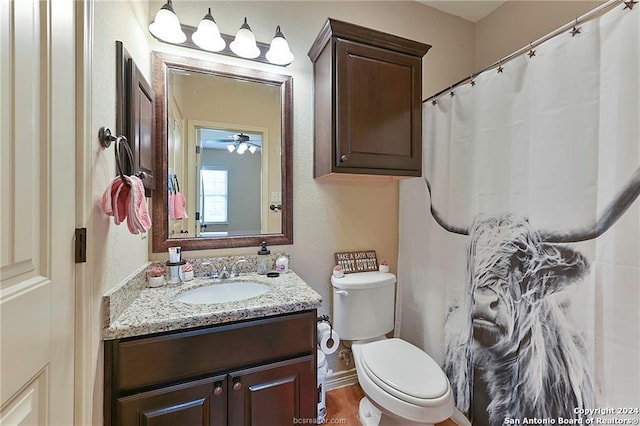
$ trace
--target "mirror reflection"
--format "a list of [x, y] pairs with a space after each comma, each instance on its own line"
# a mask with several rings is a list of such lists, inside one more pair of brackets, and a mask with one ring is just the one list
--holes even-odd
[[[154, 251], [163, 251], [165, 246], [180, 245], [186, 250], [193, 249], [257, 245], [265, 239], [271, 244], [286, 244], [291, 242], [290, 175], [290, 107], [291, 77], [174, 57], [155, 53], [153, 71], [164, 75], [154, 77], [156, 94], [160, 91], [157, 117], [166, 117], [158, 126], [159, 160], [163, 162], [163, 178], [162, 207], [158, 207], [163, 220], [158, 219], [154, 201]], [[155, 234], [160, 226], [163, 234], [156, 239]]]
[[[260, 206], [262, 179], [261, 174], [262, 134], [250, 134], [239, 131], [227, 131], [218, 128], [198, 127], [196, 131], [196, 142], [201, 156], [196, 155], [196, 182], [200, 183], [196, 188], [196, 209], [199, 213], [199, 222], [196, 227], [196, 235], [222, 236], [247, 233], [252, 234], [268, 233], [269, 218], [263, 223]], [[229, 193], [237, 194], [229, 199]], [[279, 232], [280, 226], [276, 224]]]

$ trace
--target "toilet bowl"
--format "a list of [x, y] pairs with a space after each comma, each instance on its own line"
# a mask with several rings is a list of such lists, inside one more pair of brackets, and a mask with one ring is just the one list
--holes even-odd
[[443, 421], [452, 416], [454, 409], [453, 395], [448, 380], [436, 362], [420, 349], [401, 339], [394, 338], [366, 343], [353, 342], [352, 348], [358, 380], [366, 396], [360, 405], [359, 415], [362, 425], [431, 425]]
[[332, 277], [334, 328], [344, 341], [350, 339], [358, 380], [366, 396], [360, 402], [359, 419], [364, 426], [389, 425], [432, 425], [445, 420], [454, 414], [454, 403], [452, 391], [447, 378], [437, 363], [426, 353], [419, 348], [399, 338], [388, 339], [384, 336], [393, 329], [395, 285], [396, 279], [394, 274], [374, 271], [348, 274], [340, 278]]

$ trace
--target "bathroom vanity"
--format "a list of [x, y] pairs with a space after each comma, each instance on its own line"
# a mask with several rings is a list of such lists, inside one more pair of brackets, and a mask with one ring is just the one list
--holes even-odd
[[[291, 424], [294, 418], [315, 418], [317, 413], [316, 364], [316, 333], [317, 309], [321, 302], [320, 296], [291, 271], [274, 280], [250, 273], [224, 282], [261, 281], [270, 286], [270, 291], [260, 296], [233, 302], [214, 304], [188, 304], [175, 300], [181, 293], [205, 285], [218, 285], [209, 279], [198, 279], [180, 286], [141, 289], [136, 297], [122, 293], [132, 301], [124, 309], [115, 307], [121, 303], [112, 293], [105, 296], [105, 313], [110, 319], [104, 330], [105, 384], [104, 409], [105, 425], [147, 425], [166, 424], [231, 425], [264, 424]], [[111, 308], [121, 311], [117, 317], [110, 312]]]

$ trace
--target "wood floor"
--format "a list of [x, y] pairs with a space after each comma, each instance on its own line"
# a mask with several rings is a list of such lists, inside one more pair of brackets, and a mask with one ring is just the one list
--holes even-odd
[[[357, 415], [359, 401], [365, 395], [359, 385], [354, 385], [331, 390], [326, 393], [326, 399], [327, 415], [325, 424], [331, 424], [330, 419], [335, 419], [335, 424], [353, 426], [360, 426]], [[436, 426], [458, 426], [453, 420], [450, 419], [442, 423], [440, 423]]]

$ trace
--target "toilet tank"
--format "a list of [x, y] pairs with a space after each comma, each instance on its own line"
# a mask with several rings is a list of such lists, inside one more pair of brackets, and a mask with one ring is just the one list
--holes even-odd
[[347, 274], [340, 278], [332, 277], [331, 279], [333, 290], [333, 326], [341, 339], [350, 340], [359, 340], [380, 337], [392, 330], [394, 326], [395, 288], [396, 278], [394, 274], [373, 271]]

